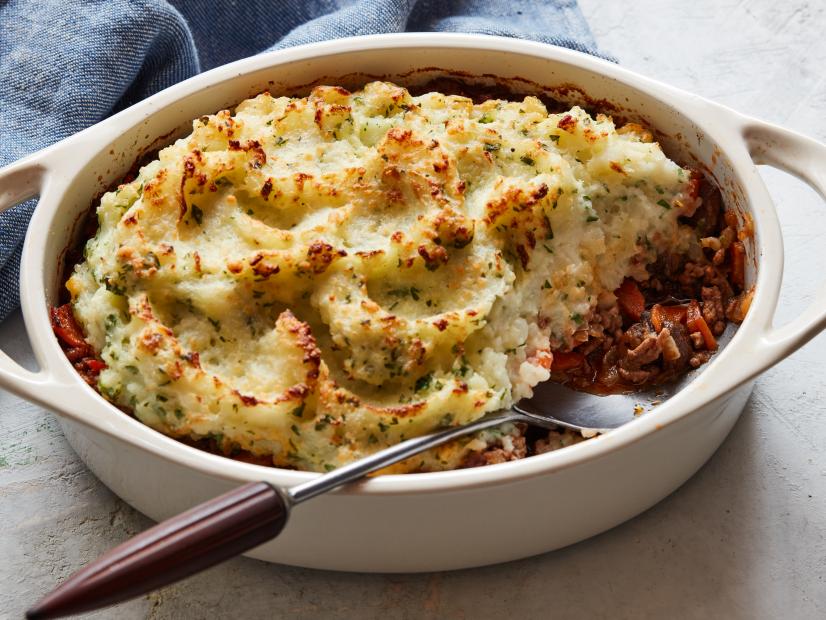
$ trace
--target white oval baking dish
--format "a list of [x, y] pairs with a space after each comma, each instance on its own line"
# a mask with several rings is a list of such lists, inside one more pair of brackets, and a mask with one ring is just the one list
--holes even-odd
[[437, 473], [379, 477], [304, 504], [279, 538], [249, 554], [270, 561], [324, 569], [395, 572], [455, 569], [511, 560], [559, 548], [606, 530], [643, 511], [680, 486], [713, 454], [738, 418], [757, 374], [780, 360], [826, 327], [826, 289], [821, 290], [810, 308], [782, 329], [771, 326], [783, 269], [782, 239], [775, 211], [754, 163], [769, 163], [797, 175], [824, 194], [826, 190], [826, 147], [808, 138], [744, 116], [719, 105], [581, 53], [530, 42], [476, 35], [409, 34], [361, 37], [304, 46], [245, 59], [189, 79], [51, 147], [0, 170], [0, 211], [37, 194], [41, 197], [26, 238], [21, 272], [21, 300], [26, 327], [41, 370], [28, 373], [0, 351], [0, 386], [56, 412], [71, 445], [93, 472], [125, 501], [155, 520], [163, 519], [249, 480], [266, 480], [283, 488], [307, 480], [316, 474], [250, 465], [194, 449], [157, 433], [107, 403], [76, 374], [51, 332], [47, 307], [57, 298], [62, 252], [71, 242], [75, 223], [101, 189], [120, 179], [143, 150], [199, 116], [229, 106], [266, 88], [277, 95], [300, 83], [337, 83], [344, 74], [358, 73], [407, 83], [448, 71], [513, 79], [529, 91], [527, 80], [554, 88], [552, 92], [578, 98], [571, 85], [656, 127], [668, 153], [692, 154], [716, 179], [729, 206], [752, 215], [755, 228], [748, 278], [757, 288], [751, 310], [732, 340], [695, 379], [664, 404], [612, 433], [548, 454], [483, 468]]

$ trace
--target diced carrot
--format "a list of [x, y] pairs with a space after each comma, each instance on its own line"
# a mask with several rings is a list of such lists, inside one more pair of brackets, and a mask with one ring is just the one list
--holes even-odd
[[639, 321], [642, 313], [645, 307], [645, 300], [636, 282], [630, 278], [626, 278], [621, 285], [615, 292], [621, 312], [633, 321]]
[[662, 307], [658, 304], [655, 304], [651, 310], [651, 322], [655, 328], [656, 332], [660, 332], [663, 326], [663, 323], [666, 317]]
[[733, 284], [742, 289], [745, 284], [745, 249], [744, 244], [740, 241], [733, 242], [731, 247], [732, 259], [732, 268], [731, 279]]
[[687, 315], [687, 307], [684, 305], [675, 305], [673, 306], [664, 306], [663, 310], [670, 321], [674, 323], [684, 323]]
[[551, 369], [556, 372], [563, 372], [578, 367], [583, 363], [585, 358], [583, 354], [575, 351], [568, 352], [554, 352]]
[[75, 320], [70, 304], [64, 304], [66, 305], [50, 308], [50, 314], [53, 330], [56, 334], [63, 342], [71, 347], [88, 347], [81, 329]]
[[101, 371], [106, 368], [106, 364], [100, 360], [94, 359], [88, 359], [84, 362], [89, 371], [97, 375]]
[[660, 332], [666, 320], [672, 323], [681, 323], [685, 321], [687, 313], [687, 309], [685, 305], [663, 306], [655, 304], [651, 311], [651, 320], [656, 332]]
[[717, 342], [714, 336], [702, 315], [700, 307], [696, 300], [692, 300], [687, 308], [686, 324], [690, 332], [700, 332], [702, 336], [707, 350], [713, 351], [717, 349]]

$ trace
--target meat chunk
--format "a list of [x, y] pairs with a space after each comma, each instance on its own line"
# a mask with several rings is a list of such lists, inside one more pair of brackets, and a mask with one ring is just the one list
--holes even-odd
[[658, 359], [662, 353], [662, 348], [658, 334], [642, 323], [638, 323], [631, 327], [623, 337], [628, 348], [620, 356], [618, 371], [620, 377], [626, 381], [636, 384], [644, 383], [652, 377], [653, 369], [644, 369], [643, 366], [650, 364]]
[[624, 365], [628, 368], [638, 368], [654, 361], [662, 354], [662, 347], [658, 335], [650, 332], [637, 347], [628, 351], [627, 355], [624, 360]]
[[665, 320], [662, 332], [668, 331], [671, 341], [678, 351], [679, 355], [669, 360], [664, 354], [664, 368], [668, 373], [675, 374], [680, 372], [686, 368], [689, 364], [690, 359], [693, 354], [693, 348], [687, 328], [682, 323]]
[[681, 357], [681, 353], [668, 327], [663, 327], [657, 338], [658, 343], [662, 351], [663, 359], [667, 362], [673, 362]]
[[635, 349], [641, 345], [646, 338], [646, 337], [650, 335], [650, 330], [645, 324], [640, 322], [632, 325], [623, 335], [623, 341], [626, 347], [630, 350]]
[[703, 286], [701, 289], [702, 307], [702, 313], [703, 317], [716, 336], [722, 334], [725, 328], [725, 309], [723, 303], [723, 296], [718, 286]]

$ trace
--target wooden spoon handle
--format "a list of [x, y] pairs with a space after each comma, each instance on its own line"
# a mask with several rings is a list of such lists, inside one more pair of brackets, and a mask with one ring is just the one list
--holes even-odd
[[289, 513], [289, 505], [282, 494], [266, 482], [247, 484], [195, 507], [150, 529], [118, 546], [96, 561], [75, 573], [63, 584], [27, 612], [27, 619], [44, 619], [89, 611], [131, 598], [176, 581], [242, 553], [278, 535], [286, 523]]

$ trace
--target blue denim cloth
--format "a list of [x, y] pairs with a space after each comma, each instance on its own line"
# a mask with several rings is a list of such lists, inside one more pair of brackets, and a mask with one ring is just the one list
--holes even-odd
[[[575, 0], [309, 0], [243, 0], [216, 2], [189, 0], [0, 0], [0, 167], [70, 135], [139, 100], [206, 69], [267, 50], [330, 39], [384, 32], [419, 31], [471, 32], [531, 39], [605, 56], [597, 50]], [[0, 215], [0, 321], [17, 307], [20, 253], [27, 223], [37, 201], [30, 201]]]

